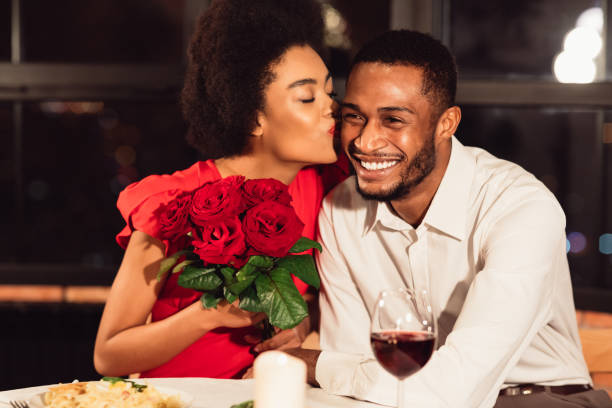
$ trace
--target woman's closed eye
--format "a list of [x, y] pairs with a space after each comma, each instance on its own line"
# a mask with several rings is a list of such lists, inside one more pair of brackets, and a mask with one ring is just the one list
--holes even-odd
[[310, 103], [314, 102], [315, 98], [313, 96], [312, 98], [305, 99], [301, 99], [299, 100], [303, 103]]

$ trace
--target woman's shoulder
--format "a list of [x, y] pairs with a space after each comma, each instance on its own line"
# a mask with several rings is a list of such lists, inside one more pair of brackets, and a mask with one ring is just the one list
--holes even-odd
[[219, 174], [212, 161], [200, 161], [187, 168], [170, 174], [148, 176], [126, 187], [120, 194], [117, 201], [117, 207], [126, 223], [125, 228], [117, 235], [116, 239], [121, 246], [126, 247], [131, 233], [135, 230], [140, 230], [156, 238], [160, 239], [157, 211], [184, 192], [195, 190], [205, 183], [220, 178]]
[[176, 196], [185, 191], [193, 191], [206, 182], [219, 178], [218, 173], [212, 161], [199, 161], [186, 169], [177, 171], [171, 174], [154, 175], [150, 175], [137, 182], [131, 184], [124, 189], [119, 195], [117, 205], [119, 209], [125, 217], [124, 212], [133, 209], [145, 201], [157, 197], [161, 198], [167, 196]]

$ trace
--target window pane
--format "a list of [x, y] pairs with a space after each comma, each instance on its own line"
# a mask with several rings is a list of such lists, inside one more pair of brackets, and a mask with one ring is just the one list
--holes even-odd
[[123, 254], [113, 238], [125, 226], [116, 207], [117, 195], [126, 185], [150, 174], [166, 173], [189, 167], [196, 159], [195, 151], [184, 142], [185, 129], [176, 101], [159, 103], [107, 102], [58, 102], [28, 103], [24, 105], [24, 181], [25, 221], [21, 238], [28, 251], [21, 254], [20, 263], [55, 262], [79, 264], [98, 267], [117, 267]]
[[[456, 56], [461, 77], [468, 78], [515, 77], [536, 77], [554, 80], [553, 65], [556, 57], [564, 48], [564, 39], [566, 34], [578, 26], [582, 27], [565, 47], [567, 57], [559, 60], [560, 75], [568, 76], [568, 68], [574, 68], [588, 77], [591, 70], [596, 70], [599, 79], [605, 78], [602, 52], [597, 53], [597, 47], [605, 36], [601, 30], [603, 23], [602, 0], [546, 0], [536, 1], [524, 0], [508, 2], [503, 1], [453, 0], [451, 6], [450, 46]], [[588, 51], [592, 54], [576, 56], [576, 53]]]
[[601, 141], [601, 126], [605, 112], [594, 110], [580, 110], [480, 107], [469, 106], [463, 108], [462, 121], [456, 135], [463, 144], [482, 147], [498, 157], [512, 161], [522, 166], [537, 177], [554, 193], [564, 210], [567, 218], [566, 231], [570, 247], [568, 255], [574, 285], [578, 287], [612, 287], [612, 265], [609, 261], [609, 256], [601, 252], [599, 242], [602, 235], [606, 233], [605, 219], [605, 195], [612, 187], [605, 183], [605, 157]]
[[0, 221], [3, 231], [0, 235], [0, 246], [1, 250], [6, 252], [5, 260], [12, 261], [16, 252], [15, 241], [15, 228], [16, 208], [14, 174], [14, 164], [13, 131], [12, 127], [13, 123], [13, 112], [11, 104], [5, 103], [0, 103], [0, 196], [4, 198], [0, 202]]
[[177, 63], [182, 60], [185, 49], [182, 36], [184, 1], [144, 0], [123, 1], [119, 0], [97, 1], [67, 0], [57, 1], [22, 1], [22, 14], [25, 55], [26, 61], [41, 62], [96, 62], [100, 63], [145, 62]]
[[0, 0], [0, 61], [5, 60], [10, 60], [11, 54], [11, 42], [10, 38], [11, 32], [11, 4], [10, 0]]

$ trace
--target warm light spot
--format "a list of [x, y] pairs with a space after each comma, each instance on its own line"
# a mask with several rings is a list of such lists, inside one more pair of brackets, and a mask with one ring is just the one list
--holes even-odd
[[602, 32], [604, 23], [603, 11], [601, 7], [593, 7], [588, 9], [581, 13], [577, 20], [576, 27], [584, 27], [592, 29], [600, 33]]
[[133, 147], [126, 145], [122, 145], [117, 148], [114, 153], [115, 159], [120, 165], [125, 167], [133, 164], [135, 160], [136, 156], [136, 152]]
[[585, 27], [576, 27], [567, 34], [564, 41], [564, 51], [571, 53], [573, 55], [579, 55], [583, 58], [593, 59], [598, 55], [602, 47], [602, 40], [598, 33], [593, 29]]
[[597, 72], [595, 64], [593, 60], [586, 58], [582, 55], [578, 54], [572, 54], [564, 51], [556, 56], [553, 67], [554, 73], [558, 81], [562, 83], [590, 83], [594, 81]]

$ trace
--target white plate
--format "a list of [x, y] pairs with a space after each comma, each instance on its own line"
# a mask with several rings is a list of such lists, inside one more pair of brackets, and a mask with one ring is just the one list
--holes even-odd
[[[176, 389], [167, 387], [160, 386], [156, 386], [148, 384], [156, 389], [160, 392], [168, 396], [177, 395], [180, 399], [182, 403], [182, 408], [190, 408], [195, 398], [190, 394], [186, 392]], [[45, 391], [35, 394], [28, 399], [28, 402], [31, 408], [46, 408], [44, 401], [44, 396], [47, 391], [46, 389]], [[147, 382], [142, 380], [129, 380], [135, 382], [139, 384], [147, 384]]]

